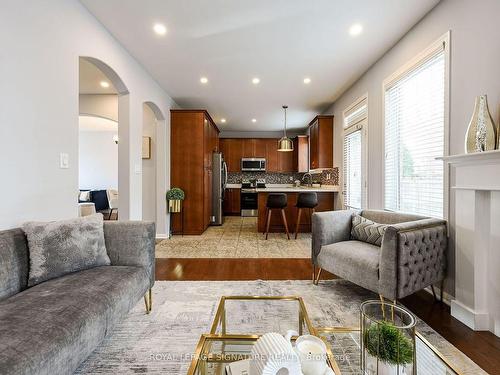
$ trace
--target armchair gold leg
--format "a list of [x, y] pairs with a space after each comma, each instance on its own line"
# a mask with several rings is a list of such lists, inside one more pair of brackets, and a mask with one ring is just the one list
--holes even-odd
[[148, 315], [152, 310], [152, 291], [150, 288], [147, 293], [144, 297], [146, 312]]
[[316, 278], [314, 282], [314, 285], [318, 285], [319, 283], [320, 278], [322, 270], [322, 268], [318, 268], [318, 272], [316, 276]]

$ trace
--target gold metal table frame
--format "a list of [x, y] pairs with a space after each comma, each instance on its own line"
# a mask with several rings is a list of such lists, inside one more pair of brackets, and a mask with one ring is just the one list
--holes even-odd
[[[196, 347], [194, 355], [187, 373], [189, 375], [193, 375], [198, 374], [197, 369], [199, 368], [199, 374], [205, 375], [207, 371], [207, 364], [221, 364], [249, 358], [250, 354], [214, 354], [209, 352], [213, 344], [220, 342], [223, 348], [227, 344], [236, 345], [250, 345], [259, 339], [261, 335], [253, 334], [228, 334], [226, 331], [226, 302], [231, 300], [246, 301], [264, 301], [268, 300], [277, 301], [297, 301], [299, 308], [299, 335], [303, 334], [303, 326], [307, 327], [309, 333], [322, 339], [325, 343], [327, 348], [328, 364], [333, 370], [336, 375], [341, 375], [341, 371], [326, 337], [326, 335], [334, 333], [344, 333], [359, 332], [359, 327], [314, 327], [311, 322], [306, 307], [302, 298], [298, 296], [222, 296], [219, 303], [213, 322], [211, 326], [210, 333], [202, 334]], [[420, 333], [415, 332], [419, 339], [457, 375], [463, 375], [460, 371], [455, 368], [440, 352], [423, 337]], [[217, 331], [219, 326], [221, 329], [219, 334]], [[292, 338], [294, 341], [297, 337]]]

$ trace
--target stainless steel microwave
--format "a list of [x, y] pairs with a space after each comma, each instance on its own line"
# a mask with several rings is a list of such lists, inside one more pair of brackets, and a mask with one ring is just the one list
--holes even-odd
[[266, 159], [264, 158], [242, 158], [241, 161], [241, 171], [266, 171]]

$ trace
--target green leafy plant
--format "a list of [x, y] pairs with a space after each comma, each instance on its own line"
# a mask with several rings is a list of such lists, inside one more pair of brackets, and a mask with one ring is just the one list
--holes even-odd
[[183, 190], [179, 188], [175, 187], [171, 189], [166, 193], [166, 199], [169, 200], [184, 200], [185, 198], [185, 194]]
[[364, 335], [364, 342], [366, 349], [370, 355], [378, 358], [383, 362], [395, 365], [402, 365], [410, 363], [413, 361], [413, 348], [412, 341], [404, 335], [402, 331], [389, 322], [382, 321], [371, 325]]

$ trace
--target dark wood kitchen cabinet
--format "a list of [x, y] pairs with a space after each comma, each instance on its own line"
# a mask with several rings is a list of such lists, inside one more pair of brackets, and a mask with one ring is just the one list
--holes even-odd
[[300, 135], [293, 139], [294, 145], [293, 158], [294, 168], [296, 172], [304, 173], [309, 171], [309, 137], [305, 135]]
[[293, 152], [289, 151], [290, 152], [283, 152], [277, 151], [278, 157], [278, 170], [279, 172], [290, 173], [295, 171], [295, 168], [293, 160], [294, 160], [293, 156]]
[[294, 172], [296, 169], [293, 152], [277, 152], [277, 145], [278, 139], [272, 138], [224, 138], [219, 141], [220, 150], [223, 154], [227, 164], [229, 172], [241, 172], [241, 158], [265, 158], [267, 163], [266, 168], [266, 172]]
[[271, 139], [266, 139], [264, 140], [266, 147], [266, 171], [269, 172], [278, 172], [279, 170], [279, 166], [277, 146], [277, 139], [273, 139], [269, 138]]
[[226, 188], [225, 193], [223, 205], [223, 210], [225, 215], [232, 216], [239, 216], [241, 213], [241, 206], [240, 199], [241, 189], [237, 188]]
[[219, 131], [207, 111], [201, 110], [171, 110], [171, 186], [180, 188], [184, 191], [186, 196], [183, 202], [183, 215], [177, 214], [171, 216], [173, 233], [196, 234], [202, 234], [210, 223], [212, 212], [212, 154], [219, 149]]
[[318, 115], [313, 119], [309, 125], [309, 136], [310, 158], [309, 163], [310, 169], [329, 168], [333, 168], [333, 127], [334, 115]]
[[219, 147], [221, 151], [226, 162], [228, 168], [228, 172], [241, 172], [241, 159], [243, 156], [243, 146], [244, 144], [243, 139], [231, 138], [223, 138], [219, 140]]

